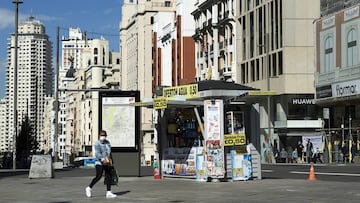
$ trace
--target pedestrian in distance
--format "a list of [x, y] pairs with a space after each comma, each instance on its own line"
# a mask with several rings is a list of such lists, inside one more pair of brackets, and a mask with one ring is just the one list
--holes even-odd
[[296, 147], [295, 147], [292, 153], [292, 157], [293, 163], [298, 163], [299, 159], [298, 161], [299, 156], [298, 158], [298, 152]]
[[355, 143], [353, 142], [352, 146], [351, 147], [351, 155], [352, 153], [351, 163], [354, 163], [354, 158], [356, 154], [357, 151], [357, 147]]
[[321, 157], [321, 153], [319, 148], [316, 148], [316, 149], [313, 154], [313, 162], [315, 163], [319, 162], [322, 163]]
[[298, 161], [299, 159], [298, 163], [302, 163], [303, 153], [304, 146], [301, 141], [298, 141], [298, 145], [296, 146], [298, 155]]
[[106, 198], [114, 198], [118, 195], [112, 193], [111, 190], [111, 169], [113, 163], [112, 160], [111, 151], [111, 147], [110, 142], [106, 139], [107, 135], [106, 131], [105, 130], [101, 130], [99, 136], [99, 140], [94, 144], [96, 160], [95, 165], [96, 171], [96, 175], [92, 180], [88, 187], [87, 186], [85, 190], [87, 198], [92, 196], [92, 189], [95, 184], [100, 180], [104, 171], [105, 171], [106, 194]]
[[306, 149], [306, 158], [308, 163], [312, 162], [313, 146], [313, 145], [310, 139], [307, 140]]
[[288, 154], [286, 150], [285, 152], [285, 148], [282, 148], [282, 150], [280, 152], [281, 163], [286, 163], [286, 161]]
[[345, 142], [345, 144], [343, 146], [341, 152], [342, 150], [343, 159], [343, 163], [349, 162], [349, 147], [347, 142]]

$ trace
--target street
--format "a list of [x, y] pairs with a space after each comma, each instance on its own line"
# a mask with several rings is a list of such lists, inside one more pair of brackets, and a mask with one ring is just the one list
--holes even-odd
[[[110, 200], [105, 198], [105, 187], [101, 179], [93, 188], [93, 197], [89, 199], [85, 197], [84, 190], [94, 176], [94, 169], [70, 169], [55, 171], [55, 178], [51, 179], [28, 179], [28, 173], [24, 171], [15, 175], [4, 175], [0, 176], [0, 202], [114, 202], [205, 202], [209, 203], [216, 202], [305, 202], [360, 202], [360, 181], [350, 182], [331, 180], [322, 180], [318, 174], [316, 181], [307, 181], [307, 174], [298, 174], [300, 178], [276, 177], [270, 177], [268, 172], [263, 173], [264, 179], [260, 180], [255, 180], [232, 182], [197, 182], [191, 179], [170, 178], [158, 180], [154, 180], [153, 176], [143, 177], [120, 177], [119, 182], [119, 186], [113, 186], [112, 191], [119, 196]], [[277, 171], [277, 166], [271, 170]]]
[[[352, 164], [345, 165], [343, 164], [335, 165], [315, 164], [314, 167], [316, 178], [317, 180], [326, 181], [349, 182], [360, 182], [360, 165], [350, 165]], [[262, 164], [262, 174], [264, 178], [289, 179], [304, 179], [308, 178], [310, 169], [310, 164]]]

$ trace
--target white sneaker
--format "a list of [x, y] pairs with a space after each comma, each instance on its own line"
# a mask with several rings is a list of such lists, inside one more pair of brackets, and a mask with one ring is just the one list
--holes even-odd
[[88, 187], [86, 187], [85, 192], [86, 190], [86, 195], [87, 197], [91, 197], [91, 189], [88, 185]]
[[113, 198], [117, 197], [117, 195], [112, 193], [111, 191], [107, 191], [106, 194], [106, 198]]

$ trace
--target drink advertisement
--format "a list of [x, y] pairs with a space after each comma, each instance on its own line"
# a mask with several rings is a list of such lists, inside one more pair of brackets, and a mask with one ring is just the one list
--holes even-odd
[[249, 154], [244, 154], [237, 150], [236, 149], [232, 149], [231, 151], [232, 171], [232, 181], [243, 180], [248, 180], [252, 176], [251, 157]]
[[197, 148], [196, 165], [196, 180], [198, 181], [205, 182], [207, 181], [206, 164], [205, 148], [203, 147], [199, 147]]

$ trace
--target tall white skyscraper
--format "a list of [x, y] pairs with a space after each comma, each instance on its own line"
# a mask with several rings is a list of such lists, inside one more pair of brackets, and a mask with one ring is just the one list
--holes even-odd
[[[18, 131], [22, 128], [20, 126], [22, 121], [27, 115], [31, 126], [39, 144], [40, 150], [45, 142], [44, 137], [44, 117], [45, 97], [52, 95], [53, 85], [52, 80], [53, 75], [52, 64], [52, 44], [49, 40], [49, 36], [45, 32], [45, 26], [33, 17], [29, 17], [25, 22], [20, 22], [18, 28], [18, 59], [17, 74], [17, 81], [14, 80], [14, 67], [15, 53], [14, 49], [15, 41], [15, 36], [13, 33], [8, 40], [8, 64], [6, 74], [6, 92], [7, 114], [5, 132], [12, 142], [15, 127], [14, 124], [14, 95], [17, 94]], [[15, 93], [14, 86], [15, 82], [17, 83], [17, 90]]]

